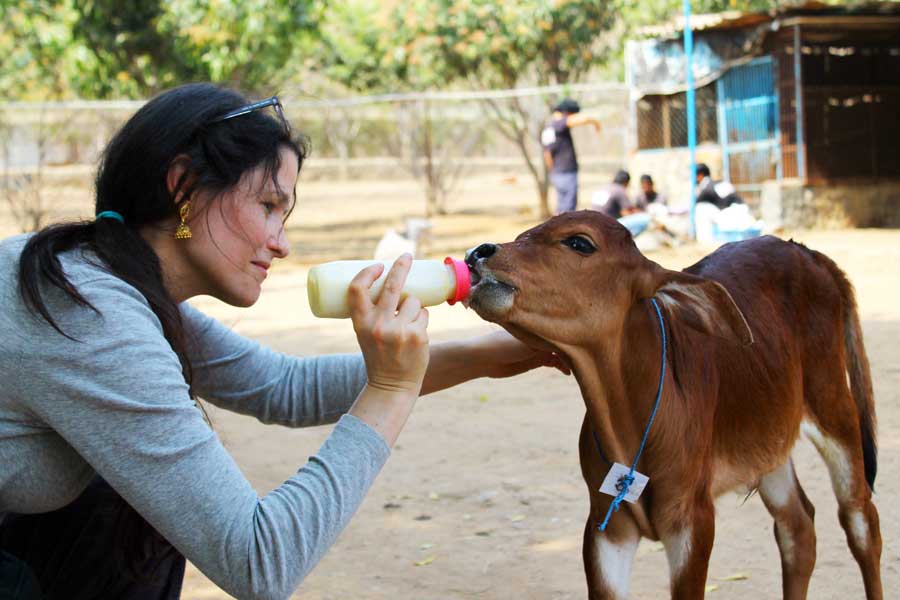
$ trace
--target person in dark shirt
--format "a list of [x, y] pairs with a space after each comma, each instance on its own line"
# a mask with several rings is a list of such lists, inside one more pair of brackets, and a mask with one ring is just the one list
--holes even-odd
[[714, 182], [711, 178], [711, 173], [709, 167], [703, 163], [698, 163], [696, 169], [697, 196], [696, 203], [706, 202], [711, 204], [722, 210], [733, 204], [738, 204], [743, 203], [743, 201], [729, 182], [725, 181]]
[[577, 206], [578, 178], [578, 163], [570, 128], [583, 125], [592, 125], [596, 132], [600, 133], [601, 125], [597, 119], [578, 114], [581, 107], [573, 100], [568, 97], [555, 106], [549, 125], [541, 132], [541, 142], [544, 149], [544, 161], [550, 173], [550, 180], [557, 193], [557, 214], [574, 210]]
[[636, 196], [635, 201], [636, 207], [642, 210], [647, 210], [650, 205], [655, 203], [664, 206], [666, 205], [666, 197], [656, 191], [654, 185], [652, 178], [649, 174], [642, 174], [640, 180], [641, 192]]
[[619, 170], [615, 175], [612, 181], [605, 190], [595, 195], [592, 202], [592, 208], [601, 212], [613, 218], [618, 219], [623, 216], [633, 213], [637, 210], [628, 195], [627, 188], [630, 183], [630, 175], [627, 171]]
[[612, 181], [606, 188], [595, 193], [592, 199], [592, 209], [602, 212], [608, 216], [616, 219], [630, 231], [633, 237], [636, 237], [646, 230], [651, 220], [651, 216], [642, 209], [636, 206], [628, 196], [627, 188], [630, 182], [630, 174], [624, 170], [618, 170]]

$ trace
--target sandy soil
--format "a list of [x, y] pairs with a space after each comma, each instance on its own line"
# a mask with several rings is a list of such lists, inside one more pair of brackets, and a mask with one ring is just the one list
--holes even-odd
[[[577, 457], [577, 437], [585, 409], [574, 380], [547, 370], [504, 381], [479, 380], [421, 399], [385, 469], [350, 526], [297, 592], [296, 597], [317, 600], [353, 598], [382, 599], [573, 599], [586, 597], [581, 558], [581, 538], [588, 505]], [[335, 184], [312, 182], [300, 185], [300, 204], [292, 217], [291, 234], [295, 258], [273, 271], [256, 306], [241, 311], [202, 297], [195, 303], [242, 333], [297, 356], [349, 351], [356, 348], [349, 321], [315, 320], [306, 305], [305, 263], [341, 257], [367, 257], [386, 226], [399, 226], [401, 216], [421, 214], [421, 194], [412, 182], [362, 182]], [[834, 257], [856, 285], [875, 386], [879, 422], [880, 464], [876, 501], [880, 510], [884, 547], [882, 566], [886, 597], [893, 597], [900, 586], [898, 539], [900, 515], [892, 505], [900, 490], [900, 362], [895, 351], [900, 334], [900, 232], [883, 230], [794, 233], [795, 238]], [[780, 564], [769, 517], [758, 497], [727, 495], [719, 499], [716, 543], [709, 572], [710, 598], [780, 598]], [[528, 179], [502, 180], [498, 177], [466, 181], [450, 216], [437, 218], [428, 254], [456, 254], [481, 241], [506, 241], [535, 223], [533, 193]], [[210, 408], [214, 427], [260, 495], [279, 485], [313, 454], [329, 433], [329, 427], [294, 430], [264, 426], [253, 420]], [[795, 456], [799, 477], [817, 510], [818, 560], [811, 586], [810, 599], [862, 598], [861, 578], [840, 529], [826, 469], [808, 442], [800, 443]], [[658, 544], [641, 543], [632, 577], [632, 598], [667, 598], [668, 579], [665, 555]], [[432, 308], [431, 339], [448, 340], [485, 331], [491, 327], [460, 306]], [[185, 599], [229, 598], [191, 566], [184, 586]], [[711, 250], [692, 246], [654, 253], [651, 258], [670, 268], [683, 268]], [[87, 204], [82, 192], [66, 198], [69, 214], [86, 214]], [[584, 202], [601, 177], [583, 179]]]

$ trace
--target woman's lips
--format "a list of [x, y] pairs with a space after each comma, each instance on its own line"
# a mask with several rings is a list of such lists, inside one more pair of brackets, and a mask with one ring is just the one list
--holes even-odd
[[267, 276], [267, 273], [269, 266], [265, 264], [256, 262], [252, 262], [251, 264], [259, 270], [264, 278], [268, 277]]

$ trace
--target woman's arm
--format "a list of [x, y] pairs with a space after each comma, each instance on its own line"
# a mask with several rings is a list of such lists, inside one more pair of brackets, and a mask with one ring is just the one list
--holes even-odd
[[259, 498], [190, 398], [179, 361], [162, 334], [159, 322], [142, 296], [133, 288], [111, 276], [78, 289], [101, 314], [76, 306], [53, 311], [63, 329], [79, 341], [62, 338], [45, 325], [35, 339], [48, 341], [34, 348], [27, 377], [22, 379], [19, 394], [28, 400], [30, 410], [112, 486], [139, 513], [215, 583], [237, 598], [287, 598], [330, 546], [356, 510], [391, 452], [382, 435], [359, 418], [345, 414], [318, 452], [307, 460], [307, 450], [285, 448], [284, 453], [303, 466], [280, 486]]
[[466, 381], [482, 377], [502, 378], [517, 375], [541, 366], [552, 366], [567, 374], [571, 372], [554, 353], [534, 350], [504, 331], [498, 331], [492, 333], [463, 340], [432, 344], [430, 348], [430, 360], [421, 391], [422, 395], [449, 388]]
[[192, 362], [194, 391], [200, 397], [221, 408], [255, 417], [263, 422], [295, 427], [332, 423], [348, 411], [366, 383], [365, 365], [361, 354], [346, 354], [306, 357], [296, 357], [274, 351], [231, 330], [221, 323], [185, 303], [180, 307], [189, 341], [189, 356]]

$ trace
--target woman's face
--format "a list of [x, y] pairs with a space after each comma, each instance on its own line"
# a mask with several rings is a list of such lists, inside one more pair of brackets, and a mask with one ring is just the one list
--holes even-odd
[[232, 305], [245, 307], [256, 303], [263, 283], [274, 260], [288, 256], [289, 246], [284, 229], [284, 220], [291, 204], [298, 173], [298, 158], [292, 150], [283, 146], [280, 153], [280, 167], [275, 177], [277, 184], [259, 168], [246, 173], [234, 189], [216, 198], [199, 194], [192, 200], [191, 215], [187, 219], [192, 232], [192, 238], [184, 241], [182, 256], [186, 262], [184, 276], [192, 280], [189, 285], [198, 294], [210, 295]]

